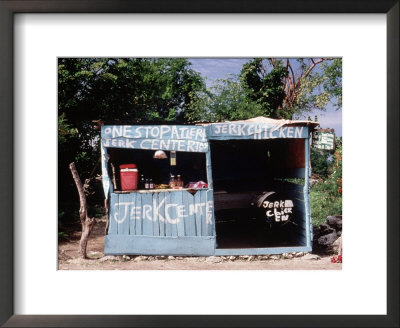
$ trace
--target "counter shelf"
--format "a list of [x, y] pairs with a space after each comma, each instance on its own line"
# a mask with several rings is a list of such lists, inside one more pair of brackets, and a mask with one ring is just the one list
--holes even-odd
[[187, 188], [173, 189], [169, 188], [167, 189], [154, 189], [142, 190], [122, 191], [113, 191], [113, 193], [118, 194], [142, 193], [146, 193], [165, 192], [169, 192], [186, 191], [190, 193], [195, 193], [200, 190], [207, 190], [210, 188], [201, 188], [195, 189], [191, 188]]

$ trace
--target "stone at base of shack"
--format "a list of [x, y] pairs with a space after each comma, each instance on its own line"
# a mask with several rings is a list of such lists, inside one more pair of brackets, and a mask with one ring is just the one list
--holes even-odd
[[341, 246], [342, 232], [342, 215], [338, 215], [334, 216], [328, 216], [325, 223], [320, 224], [318, 227], [314, 227], [313, 248], [313, 253], [331, 255], [335, 254], [339, 254]]
[[294, 253], [289, 253], [266, 255], [258, 255], [256, 256], [252, 255], [230, 256], [190, 256], [186, 257], [176, 256], [159, 256], [137, 255], [125, 255], [113, 256], [109, 255], [101, 257], [98, 257], [99, 263], [108, 262], [125, 262], [130, 261], [134, 262], [169, 261], [198, 262], [217, 263], [230, 262], [234, 262], [236, 261], [241, 262], [264, 261], [272, 261], [294, 259], [318, 259], [321, 257], [309, 253], [299, 252], [292, 252]]

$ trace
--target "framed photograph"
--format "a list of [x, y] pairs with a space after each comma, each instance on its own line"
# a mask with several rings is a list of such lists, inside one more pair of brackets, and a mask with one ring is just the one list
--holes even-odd
[[[205, 2], [189, 4], [183, 1], [93, 1], [89, 2], [0, 0], [0, 62], [3, 70], [0, 78], [1, 142], [3, 154], [0, 158], [1, 177], [0, 264], [0, 293], [5, 296], [0, 301], [0, 324], [7, 326], [195, 326], [199, 325], [224, 326], [398, 326], [398, 237], [399, 101], [398, 91], [399, 83], [399, 2], [395, 0], [383, 2], [373, 1], [313, 1], [299, 4], [295, 1]], [[344, 182], [343, 207], [347, 220], [344, 225], [346, 254], [342, 270], [328, 272], [276, 270], [244, 271], [173, 271], [169, 270], [135, 271], [79, 271], [58, 270], [54, 245], [58, 244], [55, 230], [57, 210], [57, 62], [60, 57], [106, 57], [117, 58], [126, 57], [243, 58], [266, 57], [303, 57], [330, 56], [343, 58], [343, 90]]]

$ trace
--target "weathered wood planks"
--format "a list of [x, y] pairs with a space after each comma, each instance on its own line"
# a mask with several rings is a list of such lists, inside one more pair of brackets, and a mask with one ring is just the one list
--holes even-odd
[[171, 192], [165, 192], [165, 204], [164, 208], [165, 226], [165, 236], [167, 237], [176, 236], [176, 226], [171, 223], [170, 220], [169, 214], [167, 213], [169, 205], [167, 204], [171, 204]]
[[130, 195], [126, 194], [120, 194], [119, 197], [119, 204], [123, 204], [123, 206], [119, 206], [117, 228], [117, 234], [122, 235], [129, 235], [130, 225], [130, 207], [126, 205], [126, 204], [130, 203], [132, 198]]
[[172, 201], [175, 206], [174, 207], [176, 217], [177, 235], [181, 237], [185, 236], [185, 229], [184, 224], [185, 215], [183, 211], [184, 210], [183, 199], [182, 191], [172, 192]]
[[136, 232], [136, 222], [140, 220], [137, 220], [138, 204], [138, 198], [136, 194], [132, 194], [131, 196], [131, 200], [133, 203], [133, 205], [130, 211], [129, 212], [129, 226], [130, 224], [129, 230], [129, 234], [135, 234]]
[[166, 236], [165, 229], [166, 222], [165, 215], [165, 207], [166, 199], [166, 195], [167, 194], [159, 192], [161, 193], [155, 193], [153, 196], [153, 198], [157, 197], [158, 201], [159, 215], [160, 213], [158, 220], [157, 219], [158, 224], [159, 234], [161, 236]]
[[198, 207], [196, 211], [195, 212], [195, 218], [196, 232], [196, 236], [201, 236], [202, 234], [202, 220], [203, 214], [205, 211], [202, 207], [197, 204], [201, 204], [201, 196], [202, 192], [201, 191], [197, 191], [194, 196], [194, 204], [195, 208], [196, 206]]
[[141, 195], [142, 205], [142, 213], [143, 235], [152, 236], [153, 236], [153, 217], [152, 213], [153, 203], [153, 199], [152, 194], [143, 194]]
[[213, 222], [212, 190], [202, 189], [204, 190], [197, 190], [194, 195], [185, 190], [181, 190], [147, 193], [134, 192], [124, 193], [111, 193], [110, 218], [110, 223], [109, 234], [128, 235], [141, 235], [167, 237], [202, 236], [210, 236], [215, 234], [212, 232]]
[[213, 255], [215, 251], [215, 236], [197, 237], [198, 236], [169, 237], [141, 236], [125, 235], [107, 235], [105, 238], [105, 254], [107, 255], [111, 254], [115, 255], [130, 254], [138, 254], [149, 255], [153, 254], [168, 255]]
[[182, 191], [183, 200], [183, 204], [186, 210], [185, 217], [184, 216], [185, 230], [185, 236], [196, 236], [196, 228], [195, 213], [196, 207], [195, 209], [194, 197], [193, 195], [186, 191]]
[[112, 193], [110, 199], [110, 209], [109, 207], [110, 212], [109, 219], [109, 223], [108, 234], [111, 235], [116, 235], [118, 231], [117, 229], [118, 225], [116, 217], [119, 215], [116, 212], [117, 209], [118, 211], [118, 207], [115, 205], [119, 203], [119, 195], [117, 194]]
[[140, 209], [142, 209], [142, 199], [140, 194], [135, 194], [135, 209], [134, 213], [136, 214], [134, 215], [135, 221], [135, 230], [131, 230], [131, 234], [142, 235], [143, 233], [143, 223], [142, 214]]

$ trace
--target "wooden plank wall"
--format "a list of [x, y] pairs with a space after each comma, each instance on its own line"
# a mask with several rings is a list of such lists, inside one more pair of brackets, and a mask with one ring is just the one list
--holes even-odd
[[215, 236], [195, 237], [163, 237], [165, 238], [150, 236], [115, 235], [107, 235], [105, 238], [105, 254], [108, 255], [136, 254], [151, 255], [157, 254], [162, 255], [196, 255], [207, 256], [214, 255], [215, 251]]
[[[130, 212], [128, 207], [126, 206], [119, 206], [118, 212], [117, 233], [117, 234], [122, 235], [129, 235], [130, 223]], [[126, 203], [130, 201], [130, 199], [129, 195], [125, 194], [120, 194], [119, 197], [119, 203], [125, 204]]]
[[153, 236], [153, 212], [156, 214], [156, 211], [153, 211], [153, 200], [152, 202], [153, 196], [152, 198], [153, 195], [149, 193], [144, 193], [146, 194], [139, 194], [141, 198], [142, 202], [142, 209], [141, 207], [142, 213], [143, 235]]
[[135, 192], [124, 194], [111, 193], [110, 216], [109, 235], [137, 235], [160, 237], [215, 236], [215, 232], [212, 201], [213, 195], [213, 191], [208, 189], [199, 190], [193, 195], [186, 190], [182, 190], [148, 193], [143, 193]]
[[143, 223], [141, 211], [142, 205], [142, 201], [141, 197], [137, 194], [136, 193], [133, 199], [135, 206], [135, 230], [131, 230], [131, 234], [140, 235], [144, 234], [143, 233]]
[[[160, 213], [164, 214], [162, 218], [160, 218], [157, 220], [159, 228], [159, 235], [162, 236], [166, 236], [166, 232], [165, 213], [165, 207], [166, 197], [165, 193], [161, 193], [161, 191], [158, 195], [159, 213]], [[156, 196], [155, 194], [154, 197]]]
[[119, 195], [114, 193], [112, 193], [110, 199], [110, 206], [109, 223], [108, 234], [111, 235], [116, 235], [117, 233], [117, 228], [118, 226], [117, 219], [118, 221], [117, 216], [116, 210], [118, 210], [118, 207], [115, 206], [115, 204], [119, 203]]

